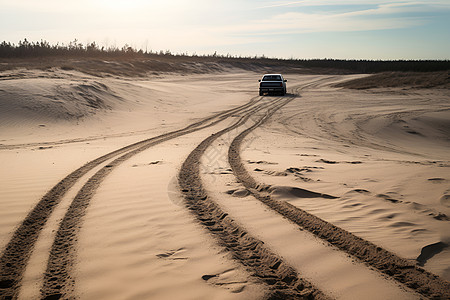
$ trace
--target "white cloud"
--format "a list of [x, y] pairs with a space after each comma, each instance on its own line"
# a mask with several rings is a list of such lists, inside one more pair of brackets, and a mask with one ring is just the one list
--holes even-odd
[[[353, 4], [377, 4], [374, 8], [357, 10], [339, 13], [325, 10], [322, 12], [309, 13], [297, 10], [283, 13], [279, 13], [263, 19], [244, 22], [243, 24], [226, 27], [219, 30], [233, 32], [240, 35], [286, 34], [310, 32], [332, 32], [365, 31], [405, 28], [409, 28], [422, 25], [427, 22], [428, 18], [424, 14], [428, 12], [435, 12], [440, 9], [432, 5], [443, 5], [444, 1], [432, 1], [428, 2], [420, 1], [399, 1], [395, 2], [391, 1], [356, 1], [349, 0], [345, 1], [340, 1], [339, 6], [343, 3], [348, 5]], [[270, 7], [285, 6], [300, 6], [323, 5], [335, 4], [335, 1], [321, 0], [305, 0], [292, 2], [272, 3]], [[450, 10], [450, 4], [446, 4], [447, 5]]]

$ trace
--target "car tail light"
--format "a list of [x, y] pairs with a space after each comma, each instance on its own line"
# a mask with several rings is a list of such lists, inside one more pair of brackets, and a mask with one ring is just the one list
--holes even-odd
[[280, 83], [280, 87], [284, 86], [282, 85], [284, 84]]

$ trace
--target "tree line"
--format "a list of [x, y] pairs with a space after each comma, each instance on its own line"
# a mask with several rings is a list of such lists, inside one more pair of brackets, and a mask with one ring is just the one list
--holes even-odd
[[299, 60], [299, 63], [306, 67], [313, 68], [328, 68], [341, 69], [358, 72], [359, 73], [374, 73], [395, 71], [410, 72], [427, 72], [446, 71], [450, 70], [450, 60], [391, 60], [387, 61], [379, 60], [354, 60], [318, 59], [314, 59], [312, 60]]
[[4, 41], [0, 45], [0, 58], [23, 58], [34, 57], [57, 56], [93, 57], [94, 56], [137, 56], [145, 54], [142, 50], [138, 50], [126, 44], [121, 48], [113, 46], [107, 48], [105, 47], [101, 47], [95, 42], [84, 44], [75, 39], [68, 44], [61, 44], [51, 45], [48, 41], [43, 40], [36, 42], [31, 42], [26, 39], [19, 41], [18, 45]]
[[291, 59], [269, 58], [265, 56], [234, 56], [229, 54], [225, 55], [217, 54], [217, 52], [208, 55], [186, 54], [188, 53], [174, 54], [169, 50], [162, 50], [155, 52], [135, 48], [127, 44], [120, 48], [115, 46], [105, 47], [99, 45], [95, 42], [84, 44], [75, 39], [68, 44], [59, 44], [53, 45], [44, 40], [36, 42], [31, 42], [25, 39], [17, 44], [4, 41], [0, 44], [0, 58], [22, 58], [45, 57], [71, 57], [90, 58], [101, 57], [108, 58], [121, 57], [132, 58], [169, 57], [181, 57], [208, 60], [232, 61], [234, 62], [238, 61], [242, 63], [272, 63], [287, 65], [291, 67], [348, 70], [346, 71], [361, 73], [373, 73], [393, 71], [414, 72], [422, 72], [445, 71], [450, 70], [450, 60], [353, 60], [331, 59]]

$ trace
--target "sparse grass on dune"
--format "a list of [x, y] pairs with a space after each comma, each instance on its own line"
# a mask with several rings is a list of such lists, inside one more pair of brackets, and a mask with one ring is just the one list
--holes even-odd
[[303, 73], [320, 73], [320, 71], [315, 71], [297, 66], [281, 61], [272, 61], [266, 62], [243, 59], [227, 59], [196, 57], [168, 56], [156, 56], [150, 58], [140, 57], [110, 57], [100, 58], [96, 57], [88, 58], [85, 57], [81, 58], [76, 57], [66, 58], [56, 57], [34, 58], [12, 58], [0, 60], [0, 71], [4, 71], [18, 69], [30, 69], [49, 70], [52, 68], [58, 68], [64, 70], [76, 70], [91, 75], [101, 77], [110, 76], [143, 77], [151, 75], [157, 75], [161, 73], [198, 74], [202, 74], [225, 71], [232, 69], [239, 69], [247, 71], [266, 72]]
[[376, 88], [405, 87], [420, 88], [437, 88], [450, 89], [450, 72], [429, 72], [425, 73], [415, 72], [384, 72], [386, 73], [381, 73], [340, 83], [335, 86], [352, 89], [367, 89]]
[[[155, 56], [150, 58], [142, 57], [107, 57], [103, 58], [95, 57], [71, 57], [65, 58], [59, 57], [9, 58], [0, 60], [0, 71], [19, 69], [30, 69], [49, 70], [56, 68], [68, 71], [73, 70], [99, 77], [121, 76], [128, 77], [144, 77], [158, 75], [162, 73], [195, 74], [204, 74], [227, 71], [231, 69], [264, 73], [278, 72], [288, 74], [353, 74], [358, 72], [342, 69], [338, 69], [331, 67], [304, 67], [298, 62], [282, 60], [243, 58], [233, 58], [153, 55]], [[353, 89], [367, 89], [381, 87], [444, 88], [450, 88], [450, 76], [448, 71], [430, 72], [403, 72], [397, 71], [379, 73], [366, 77], [341, 83], [335, 86]]]
[[[322, 59], [283, 59], [260, 57], [225, 56], [216, 54], [199, 56], [180, 54], [174, 55], [169, 51], [157, 53], [149, 53], [130, 48], [102, 50], [94, 43], [85, 47], [81, 44], [74, 48], [68, 47], [58, 47], [47, 44], [22, 44], [17, 47], [3, 42], [0, 47], [0, 72], [24, 69], [50, 71], [55, 68], [67, 71], [77, 71], [99, 77], [145, 77], [168, 73], [185, 75], [190, 74], [207, 74], [234, 70], [251, 71], [261, 73], [307, 74], [321, 75], [328, 74], [336, 75], [351, 74], [375, 74], [370, 76], [340, 83], [336, 87], [355, 89], [366, 89], [384, 87], [441, 88], [450, 89], [450, 60], [405, 61], [407, 60], [390, 61], [356, 60]], [[12, 74], [2, 74], [0, 78], [10, 77]], [[20, 74], [13, 74], [14, 78], [20, 77]]]

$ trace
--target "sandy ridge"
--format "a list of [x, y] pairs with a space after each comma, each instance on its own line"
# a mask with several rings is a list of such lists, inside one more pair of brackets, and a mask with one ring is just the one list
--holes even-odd
[[[427, 297], [442, 299], [446, 299], [450, 298], [450, 283], [433, 274], [428, 272], [412, 263], [374, 244], [356, 236], [349, 232], [344, 230], [284, 201], [276, 201], [271, 198], [269, 190], [270, 186], [257, 182], [247, 171], [240, 157], [240, 146], [242, 142], [249, 133], [264, 123], [267, 119], [263, 118], [258, 122], [241, 133], [233, 140], [229, 147], [228, 158], [231, 167], [236, 177], [249, 191], [253, 196], [294, 223], [311, 232], [322, 239], [364, 262], [401, 283]], [[312, 191], [303, 190], [308, 193]]]
[[[185, 196], [186, 204], [196, 217], [220, 242], [226, 249], [232, 252], [234, 257], [250, 270], [253, 274], [271, 287], [272, 293], [269, 297], [273, 299], [307, 298], [326, 299], [325, 295], [314, 287], [310, 283], [299, 277], [295, 270], [289, 266], [279, 257], [263, 246], [263, 242], [251, 236], [241, 227], [209, 197], [204, 189], [200, 178], [199, 163], [201, 157], [208, 147], [218, 138], [224, 134], [244, 124], [252, 114], [264, 107], [260, 107], [244, 115], [234, 124], [210, 136], [197, 146], [190, 154], [183, 164], [179, 174], [179, 184]], [[260, 120], [268, 119], [276, 111], [293, 99], [292, 97], [284, 101], [278, 100], [270, 105], [266, 113]]]
[[[39, 235], [45, 224], [53, 211], [67, 191], [84, 175], [97, 166], [114, 157], [130, 151], [135, 154], [144, 150], [158, 143], [214, 125], [222, 121], [238, 111], [245, 109], [257, 102], [257, 98], [253, 98], [252, 100], [241, 106], [221, 112], [189, 125], [185, 128], [155, 137], [132, 144], [109, 153], [87, 163], [71, 173], [63, 179], [41, 198], [39, 202], [27, 216], [22, 223], [17, 229], [3, 251], [0, 260], [0, 295], [3, 297], [17, 297], [21, 279], [25, 270], [27, 262], [30, 256]], [[59, 240], [57, 248], [66, 247]], [[139, 151], [134, 153], [134, 149]], [[53, 264], [50, 259], [49, 264]], [[59, 285], [59, 290], [63, 287]], [[52, 293], [43, 293], [49, 295]]]

